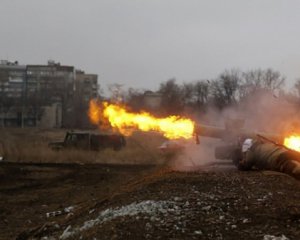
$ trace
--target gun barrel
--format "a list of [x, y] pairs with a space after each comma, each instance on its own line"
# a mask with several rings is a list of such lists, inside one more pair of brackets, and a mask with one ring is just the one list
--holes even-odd
[[276, 134], [271, 133], [257, 132], [253, 131], [253, 132], [243, 129], [238, 128], [234, 129], [230, 129], [212, 126], [209, 126], [200, 124], [196, 126], [195, 131], [195, 135], [200, 136], [215, 138], [226, 140], [226, 139], [231, 140], [238, 138], [236, 137], [245, 138], [251, 138], [255, 139], [260, 137], [258, 136], [262, 136], [273, 141], [278, 143], [282, 143], [283, 139], [283, 136]]
[[221, 139], [228, 134], [228, 132], [227, 130], [223, 128], [210, 126], [204, 125], [197, 125], [195, 131], [196, 135], [204, 136], [205, 137], [219, 138]]

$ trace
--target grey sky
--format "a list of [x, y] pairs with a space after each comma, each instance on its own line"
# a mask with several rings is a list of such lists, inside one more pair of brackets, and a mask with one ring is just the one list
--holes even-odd
[[91, 73], [97, 73], [99, 77], [99, 83], [105, 88], [108, 83], [119, 83], [138, 88], [146, 88], [157, 89], [159, 83], [175, 76], [178, 82], [195, 80], [215, 77], [225, 69], [238, 68], [245, 70], [272, 67], [285, 75], [290, 83], [300, 76], [300, 0], [160, 0], [25, 0], [0, 0], [0, 59], [18, 60], [24, 64], [30, 63], [34, 64], [45, 63], [49, 59], [53, 59], [67, 65], [74, 65]]

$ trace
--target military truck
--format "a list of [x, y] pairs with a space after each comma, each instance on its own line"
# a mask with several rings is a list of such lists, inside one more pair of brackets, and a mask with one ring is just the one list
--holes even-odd
[[126, 145], [126, 141], [124, 136], [120, 134], [110, 133], [99, 133], [84, 131], [67, 131], [64, 140], [60, 142], [51, 142], [47, 145], [54, 150], [70, 149], [74, 149], [87, 150], [98, 151], [107, 148], [112, 148], [116, 151], [122, 149]]

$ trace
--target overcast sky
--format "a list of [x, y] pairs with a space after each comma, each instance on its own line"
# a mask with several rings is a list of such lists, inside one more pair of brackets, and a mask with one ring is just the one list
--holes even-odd
[[133, 0], [4, 0], [0, 0], [0, 59], [18, 60], [22, 64], [45, 64], [48, 59], [53, 59], [65, 65], [73, 65], [90, 73], [97, 73], [99, 77], [99, 83], [104, 89], [108, 83], [118, 83], [123, 84], [127, 87], [157, 89], [160, 82], [174, 77], [180, 82], [217, 77], [224, 69], [239, 68], [244, 71], [256, 68], [266, 68], [270, 67], [281, 72], [287, 79], [290, 84], [300, 77], [300, 0]]

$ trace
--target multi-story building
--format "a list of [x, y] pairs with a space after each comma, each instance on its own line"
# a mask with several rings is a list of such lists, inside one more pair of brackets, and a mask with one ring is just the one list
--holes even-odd
[[[54, 119], [59, 119], [53, 123], [53, 121], [47, 122], [51, 125], [62, 126], [68, 126], [72, 120], [72, 116], [70, 116], [73, 112], [73, 100], [75, 92], [75, 68], [72, 66], [64, 66], [59, 64], [52, 61], [48, 61], [48, 65], [27, 65], [26, 71], [27, 75], [26, 87], [27, 95], [28, 106], [32, 106], [32, 112], [37, 115], [38, 115], [38, 119], [43, 117], [39, 117], [46, 110], [42, 107], [47, 106], [49, 109], [49, 106], [53, 106], [55, 108], [62, 108], [53, 112], [58, 112], [56, 111], [62, 112], [62, 116]], [[48, 121], [42, 121], [44, 123]]]
[[64, 66], [49, 60], [47, 65], [34, 65], [20, 66], [17, 62], [11, 63], [3, 60], [0, 64], [0, 98], [1, 102], [0, 115], [0, 121], [4, 127], [10, 125], [15, 126], [68, 127], [75, 127], [78, 122], [74, 116], [81, 117], [75, 113], [78, 109], [78, 105], [82, 105], [82, 108], [87, 108], [90, 99], [98, 96], [97, 87], [97, 75], [93, 74], [86, 74], [81, 71], [76, 71], [73, 66]]
[[73, 110], [75, 114], [72, 116], [77, 116], [72, 118], [73, 120], [73, 125], [76, 126], [86, 126], [90, 125], [87, 113], [89, 103], [90, 99], [97, 98], [99, 94], [98, 93], [98, 88], [97, 75], [95, 74], [87, 74], [83, 71], [79, 70], [76, 70], [75, 78], [74, 93], [73, 106], [74, 106]]
[[26, 80], [26, 66], [22, 65], [18, 65], [18, 62], [13, 62], [3, 61], [3, 59], [0, 63], [0, 92], [6, 96], [14, 98], [21, 98], [24, 91]]
[[63, 98], [73, 94], [74, 89], [75, 77], [75, 68], [72, 66], [63, 66], [58, 63], [55, 63], [49, 60], [48, 65], [27, 65], [27, 82], [27, 92], [28, 96], [34, 95], [38, 94], [44, 101], [53, 102], [59, 102], [63, 101]]
[[97, 75], [95, 74], [87, 74], [83, 71], [79, 70], [76, 71], [75, 84], [75, 91], [82, 96], [83, 100], [87, 102], [92, 98], [96, 98], [98, 95], [98, 88]]
[[0, 63], [0, 126], [9, 125], [20, 125], [23, 117], [22, 113], [24, 105], [23, 104], [24, 102], [26, 82], [26, 66], [17, 64], [19, 62], [11, 62], [2, 60]]

